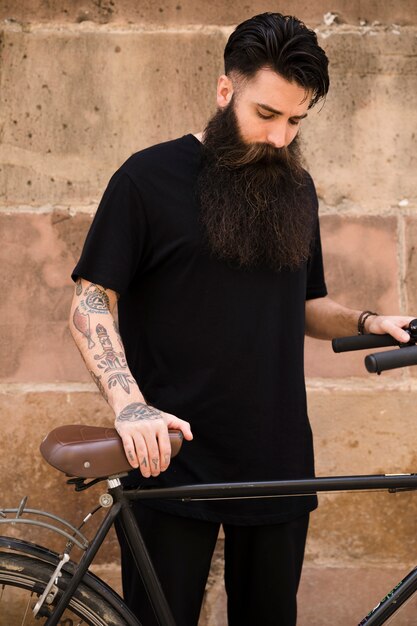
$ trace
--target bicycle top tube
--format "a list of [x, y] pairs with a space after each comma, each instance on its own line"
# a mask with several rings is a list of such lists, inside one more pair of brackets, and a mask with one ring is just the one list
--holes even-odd
[[124, 497], [129, 500], [150, 499], [202, 500], [214, 500], [281, 497], [311, 495], [320, 492], [386, 490], [393, 492], [417, 489], [417, 474], [400, 474], [388, 475], [358, 475], [322, 477], [306, 479], [285, 480], [258, 482], [247, 482], [199, 484], [162, 488], [150, 488], [124, 489]]

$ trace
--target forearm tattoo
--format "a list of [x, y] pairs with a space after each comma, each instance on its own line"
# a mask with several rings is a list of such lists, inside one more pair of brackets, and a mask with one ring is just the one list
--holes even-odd
[[89, 372], [92, 378], [99, 390], [101, 394], [104, 398], [107, 402], [108, 400], [108, 396], [104, 387], [101, 381], [102, 377], [97, 375], [91, 370], [89, 370]]
[[[95, 330], [103, 352], [94, 355], [94, 360], [98, 362], [97, 366], [105, 374], [110, 374], [101, 382], [101, 377], [89, 369], [90, 374], [93, 378], [104, 398], [108, 401], [108, 397], [104, 388], [104, 380], [107, 380], [108, 389], [120, 385], [126, 393], [130, 394], [132, 386], [137, 386], [136, 382], [129, 372], [122, 342], [116, 322], [113, 319], [113, 328], [116, 334], [121, 350], [117, 352], [113, 346], [112, 341], [106, 328], [103, 324], [97, 324]], [[83, 296], [73, 314], [73, 325], [87, 340], [89, 351], [96, 346], [92, 331], [90, 314], [103, 313], [110, 313], [110, 301], [105, 289], [93, 283], [89, 284], [87, 288], [83, 291], [81, 278], [76, 281], [76, 292], [78, 296]]]
[[113, 327], [116, 333], [117, 337], [120, 346], [124, 351], [124, 348], [120, 333], [118, 325], [116, 321], [114, 319], [113, 323]]
[[94, 359], [99, 362], [98, 367], [103, 370], [105, 374], [111, 372], [108, 381], [108, 387], [110, 388], [120, 384], [126, 393], [130, 394], [130, 385], [136, 385], [135, 381], [129, 372], [122, 371], [128, 369], [126, 359], [123, 351], [117, 352], [114, 350], [112, 342], [105, 327], [101, 324], [96, 325], [96, 333], [103, 350], [102, 354], [95, 355]]
[[95, 342], [93, 341], [91, 332], [90, 323], [90, 317], [88, 313], [82, 313], [79, 307], [77, 307], [74, 312], [73, 317], [73, 322], [75, 327], [79, 332], [85, 336], [88, 342], [88, 348], [91, 349], [95, 346]]
[[129, 421], [154, 420], [163, 418], [161, 412], [157, 409], [140, 402], [136, 402], [130, 404], [123, 409], [119, 414], [116, 419], [118, 421]]

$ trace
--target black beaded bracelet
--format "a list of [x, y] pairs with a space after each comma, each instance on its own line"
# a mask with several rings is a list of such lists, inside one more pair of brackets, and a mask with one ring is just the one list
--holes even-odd
[[377, 316], [380, 314], [367, 310], [366, 311], [362, 311], [358, 319], [358, 335], [362, 335], [365, 334], [365, 323], [369, 316]]

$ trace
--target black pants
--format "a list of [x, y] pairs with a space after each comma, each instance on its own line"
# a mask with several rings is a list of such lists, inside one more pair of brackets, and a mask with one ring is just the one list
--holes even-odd
[[[305, 515], [293, 521], [281, 524], [254, 526], [223, 525], [225, 536], [225, 584], [228, 602], [228, 626], [252, 626], [257, 623], [266, 626], [296, 626], [296, 595], [301, 573], [309, 516]], [[176, 516], [146, 508], [133, 502], [135, 514], [139, 522], [141, 531], [175, 619], [177, 626], [197, 626], [206, 583], [220, 524]], [[125, 601], [144, 626], [157, 626], [157, 622], [129, 550], [123, 533], [117, 523], [116, 528], [122, 551], [122, 580]]]

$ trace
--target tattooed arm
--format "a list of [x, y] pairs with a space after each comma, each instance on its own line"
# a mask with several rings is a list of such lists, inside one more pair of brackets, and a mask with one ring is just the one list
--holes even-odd
[[101, 393], [115, 412], [115, 426], [122, 439], [126, 455], [133, 468], [139, 468], [144, 477], [156, 476], [162, 471], [166, 470], [170, 461], [170, 446], [168, 434], [168, 428], [180, 429], [187, 440], [193, 439], [188, 423], [172, 415], [147, 405], [137, 383], [129, 370], [122, 341], [114, 317], [118, 295], [113, 291], [80, 278], [76, 282], [70, 317], [70, 330], [89, 372]]

